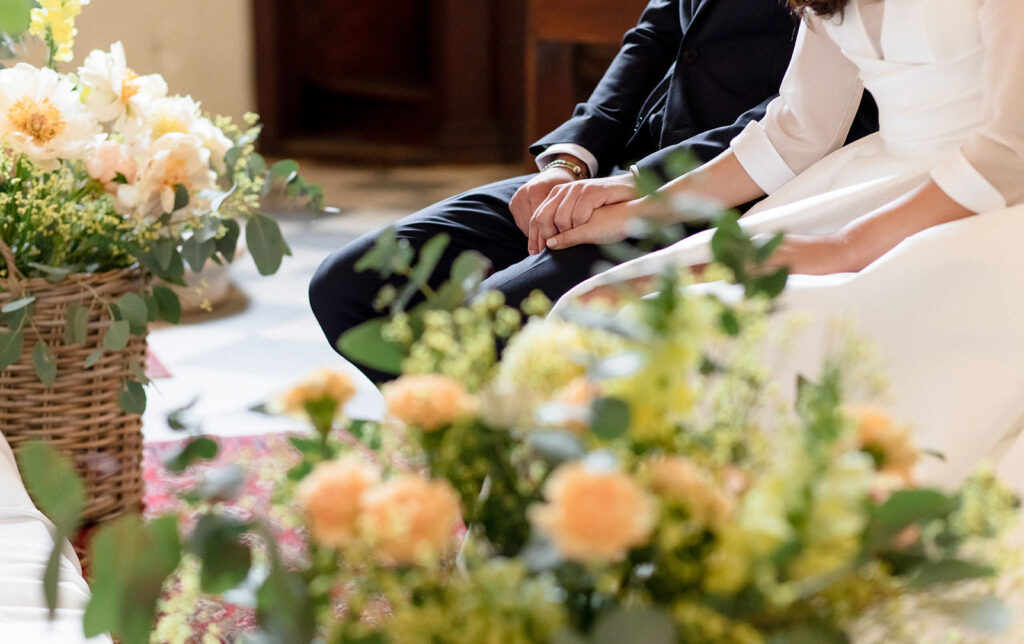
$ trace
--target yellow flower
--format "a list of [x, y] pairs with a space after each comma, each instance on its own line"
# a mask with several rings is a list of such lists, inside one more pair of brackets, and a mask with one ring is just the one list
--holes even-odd
[[551, 476], [544, 487], [547, 504], [533, 506], [528, 514], [534, 526], [549, 537], [562, 556], [576, 561], [598, 563], [621, 560], [630, 548], [642, 545], [648, 541], [653, 531], [655, 520], [655, 507], [653, 501], [636, 481], [626, 474], [617, 471], [597, 470], [579, 462], [573, 462], [559, 467]]
[[474, 400], [462, 383], [450, 377], [433, 374], [406, 375], [384, 387], [383, 392], [391, 415], [407, 424], [428, 432], [442, 428], [471, 413], [475, 407]]
[[393, 478], [370, 492], [364, 498], [363, 509], [359, 519], [360, 531], [382, 562], [396, 565], [432, 562], [451, 547], [455, 530], [460, 520], [459, 505], [454, 491], [446, 481], [430, 480], [421, 476], [409, 474]]
[[670, 456], [653, 459], [647, 463], [646, 469], [654, 491], [658, 494], [683, 504], [687, 509], [693, 519], [705, 525], [719, 526], [730, 518], [735, 510], [735, 501], [711, 476], [685, 457]]
[[703, 586], [707, 592], [718, 595], [731, 595], [743, 588], [749, 579], [752, 558], [748, 546], [748, 537], [738, 525], [730, 524], [725, 526], [717, 533], [715, 545], [705, 561], [705, 576]]
[[339, 460], [321, 463], [302, 481], [297, 490], [297, 497], [308, 518], [312, 537], [317, 542], [323, 545], [339, 548], [346, 546], [354, 538], [363, 497], [367, 491], [379, 481], [379, 473], [376, 468], [364, 462], [358, 456], [350, 456]]
[[906, 427], [897, 425], [879, 408], [867, 406], [849, 407], [847, 411], [857, 425], [857, 439], [861, 449], [871, 455], [875, 460], [879, 472], [900, 477], [908, 485], [914, 484], [914, 469], [920, 456], [912, 441]]
[[340, 416], [345, 404], [355, 393], [355, 388], [349, 376], [343, 372], [322, 368], [314, 371], [311, 375], [271, 401], [270, 406], [274, 412], [303, 417], [308, 415], [307, 405], [321, 403], [327, 401], [334, 404], [334, 417]]
[[70, 61], [72, 57], [72, 51], [74, 40], [77, 30], [74, 25], [75, 19], [81, 12], [81, 7], [89, 3], [89, 0], [40, 0], [40, 7], [31, 10], [30, 34], [45, 39], [48, 35], [53, 39], [54, 53], [54, 59], [58, 61]]

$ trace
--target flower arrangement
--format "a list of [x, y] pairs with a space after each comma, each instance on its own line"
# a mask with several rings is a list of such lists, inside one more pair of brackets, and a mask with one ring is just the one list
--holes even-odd
[[[754, 242], [726, 217], [716, 233], [716, 252], [728, 251], [708, 274], [737, 281], [750, 296], [735, 303], [678, 288], [692, 277], [667, 272], [655, 296], [633, 300], [625, 314], [612, 314], [598, 301], [546, 319], [544, 298], [533, 297], [519, 313], [492, 294], [469, 299], [469, 306], [442, 307], [454, 288], [471, 291], [483, 275], [478, 261], [467, 255], [445, 287], [424, 290], [425, 302], [376, 326], [375, 355], [396, 362], [405, 374], [384, 388], [388, 418], [376, 422], [346, 419], [343, 411], [355, 388], [342, 372], [319, 371], [279, 396], [268, 408], [304, 418], [316, 431], [289, 439], [302, 458], [281, 484], [279, 500], [302, 513], [308, 527], [308, 554], [299, 561], [282, 562], [272, 529], [258, 517], [240, 518], [217, 508], [226, 486], [206, 484], [186, 493], [207, 507], [193, 529], [180, 537], [173, 516], [144, 523], [125, 518], [94, 538], [93, 598], [86, 615], [86, 635], [109, 630], [128, 643], [147, 641], [163, 579], [184, 560], [197, 570], [204, 593], [230, 592], [255, 606], [263, 636], [282, 642], [676, 642], [795, 643], [802, 642], [897, 641], [923, 612], [955, 613], [986, 637], [1008, 619], [991, 582], [1008, 561], [1000, 540], [1017, 518], [1018, 499], [983, 469], [952, 491], [918, 486], [913, 470], [924, 454], [882, 408], [847, 402], [853, 364], [827, 364], [819, 381], [801, 380], [795, 404], [785, 403], [758, 359], [779, 279], [760, 265], [777, 241]], [[417, 265], [402, 244], [384, 234], [365, 264], [421, 279], [444, 241], [421, 253]], [[196, 434], [171, 464], [180, 469], [216, 453], [216, 442]], [[140, 544], [138, 553], [112, 550], [120, 542]], [[406, 296], [395, 290], [381, 305]]]
[[[87, 277], [134, 267], [167, 283], [183, 285], [186, 265], [197, 273], [209, 262], [232, 262], [242, 233], [260, 274], [273, 274], [289, 250], [275, 221], [259, 211], [261, 200], [274, 185], [284, 186], [289, 195], [320, 209], [323, 193], [300, 179], [295, 161], [283, 161], [269, 166], [253, 147], [260, 132], [257, 115], [247, 114], [243, 123], [205, 114], [192, 97], [172, 95], [163, 78], [156, 74], [141, 75], [129, 66], [122, 43], [114, 43], [108, 51], [91, 51], [75, 72], [57, 72], [58, 63], [71, 61], [76, 19], [87, 0], [15, 0], [0, 11], [0, 31], [7, 31], [6, 43], [26, 33], [42, 40], [49, 55], [45, 68], [22, 63], [0, 70], [0, 241], [5, 252], [0, 262], [0, 280], [10, 299], [3, 305], [0, 339], [0, 371], [19, 360], [26, 345], [35, 345], [37, 374], [44, 384], [52, 385], [56, 376], [52, 344], [45, 341], [31, 321], [35, 298], [26, 278], [87, 282]], [[88, 369], [105, 353], [124, 350], [131, 335], [145, 335], [147, 322], [162, 319], [177, 324], [182, 310], [174, 290], [149, 279], [139, 290], [111, 298], [96, 293], [90, 305], [68, 308], [66, 341], [82, 344], [92, 312], [106, 310], [113, 321], [83, 366]], [[130, 388], [139, 395], [124, 397], [125, 411], [139, 412], [145, 400], [141, 385], [145, 380], [139, 369]]]

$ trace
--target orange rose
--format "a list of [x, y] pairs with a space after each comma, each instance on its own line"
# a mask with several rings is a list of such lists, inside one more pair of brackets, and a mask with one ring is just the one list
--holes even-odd
[[648, 462], [647, 471], [654, 491], [661, 496], [672, 499], [684, 505], [695, 520], [705, 525], [718, 526], [727, 520], [735, 510], [735, 500], [721, 488], [711, 476], [687, 458], [675, 456], [656, 458]]
[[435, 560], [451, 547], [455, 529], [460, 519], [459, 506], [455, 492], [447, 482], [409, 474], [393, 478], [366, 495], [362, 513], [359, 520], [360, 532], [374, 549], [381, 561], [390, 564], [426, 563]]
[[534, 506], [528, 514], [534, 526], [549, 537], [562, 555], [576, 561], [598, 563], [623, 559], [630, 548], [646, 543], [654, 530], [655, 510], [652, 500], [636, 481], [627, 475], [616, 471], [594, 471], [579, 461], [559, 466], [545, 485], [546, 504]]
[[355, 535], [357, 522], [364, 495], [380, 479], [378, 470], [354, 455], [342, 459], [319, 464], [300, 484], [297, 491], [297, 497], [307, 516], [313, 539], [322, 545], [339, 548], [348, 545]]
[[847, 412], [857, 424], [857, 439], [860, 449], [870, 454], [875, 460], [877, 469], [881, 474], [899, 477], [907, 485], [914, 485], [914, 470], [920, 454], [911, 441], [910, 435], [906, 427], [895, 425], [882, 409], [874, 407], [848, 407]]
[[475, 407], [473, 398], [462, 383], [452, 378], [441, 375], [427, 374], [429, 375], [406, 375], [387, 385], [383, 389], [389, 413], [396, 418], [425, 432], [435, 431], [471, 413]]

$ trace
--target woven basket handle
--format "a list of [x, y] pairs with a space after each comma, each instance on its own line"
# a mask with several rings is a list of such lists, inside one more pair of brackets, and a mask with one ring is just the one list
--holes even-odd
[[18, 270], [13, 252], [3, 239], [0, 237], [0, 254], [5, 260], [7, 267], [7, 278], [0, 278], [0, 284], [6, 292], [14, 292], [17, 288], [20, 282], [24, 280], [24, 275]]

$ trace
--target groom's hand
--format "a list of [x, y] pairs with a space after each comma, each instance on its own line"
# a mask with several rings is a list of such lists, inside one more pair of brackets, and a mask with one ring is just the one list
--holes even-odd
[[632, 220], [642, 218], [652, 212], [647, 197], [612, 204], [596, 209], [588, 222], [552, 236], [541, 241], [542, 246], [555, 250], [562, 249], [582, 244], [605, 244], [621, 241], [629, 237], [629, 225]]
[[[529, 235], [530, 220], [535, 211], [547, 198], [553, 189], [561, 185], [569, 183], [576, 179], [572, 172], [565, 168], [554, 167], [542, 172], [519, 188], [513, 196], [509, 204], [510, 210], [517, 225], [524, 235]], [[582, 161], [574, 160], [578, 165], [585, 166]], [[567, 160], [576, 158], [566, 156]]]
[[610, 205], [629, 201], [636, 197], [636, 190], [632, 175], [624, 174], [619, 176], [583, 180], [554, 187], [541, 205], [533, 212], [528, 233], [530, 254], [540, 253], [545, 247], [547, 240], [589, 222], [597, 209]]

